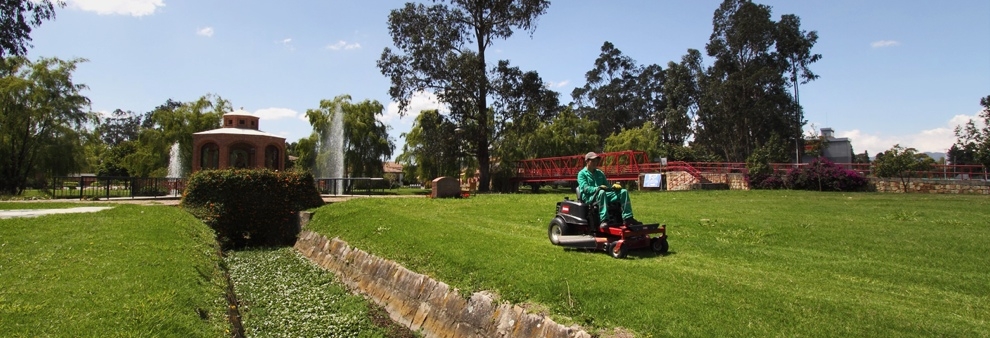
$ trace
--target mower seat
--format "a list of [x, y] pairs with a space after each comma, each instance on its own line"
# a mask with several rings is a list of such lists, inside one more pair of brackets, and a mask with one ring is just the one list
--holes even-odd
[[[584, 203], [588, 206], [585, 218], [588, 222], [588, 224], [594, 228], [598, 227], [600, 223], [599, 217], [600, 211], [600, 207], [597, 200], [591, 201], [584, 201], [580, 199], [580, 186], [575, 189], [576, 191], [577, 201]], [[608, 218], [611, 224], [622, 224], [621, 212], [622, 208], [621, 204], [617, 202], [609, 203], [609, 213]]]

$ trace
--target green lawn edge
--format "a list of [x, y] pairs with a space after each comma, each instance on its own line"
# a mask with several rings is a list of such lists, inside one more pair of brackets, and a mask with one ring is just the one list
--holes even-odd
[[621, 327], [643, 336], [874, 336], [894, 334], [902, 336], [990, 336], [990, 274], [984, 266], [990, 251], [990, 201], [985, 196], [773, 191], [709, 191], [695, 192], [632, 193], [635, 217], [643, 222], [663, 222], [669, 225], [671, 254], [662, 257], [646, 251], [630, 253], [630, 259], [616, 260], [602, 253], [567, 250], [549, 244], [545, 230], [562, 195], [546, 194], [478, 195], [467, 199], [363, 198], [319, 207], [307, 228], [329, 237], [339, 237], [356, 247], [452, 285], [466, 293], [489, 289], [508, 302], [527, 304], [536, 311], [545, 311], [559, 322], [579, 324], [593, 330]]
[[229, 326], [225, 316], [224, 285], [216, 243], [212, 231], [201, 222], [179, 208], [160, 206], [115, 205], [112, 209], [94, 213], [66, 214], [0, 220], [0, 311], [0, 332], [10, 337], [101, 337], [114, 336], [199, 337], [220, 337], [228, 334]]

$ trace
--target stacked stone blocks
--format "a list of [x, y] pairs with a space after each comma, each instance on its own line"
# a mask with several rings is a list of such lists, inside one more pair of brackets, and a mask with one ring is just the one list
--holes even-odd
[[407, 269], [398, 264], [372, 255], [350, 246], [339, 238], [329, 239], [316, 233], [304, 230], [295, 244], [296, 249], [315, 263], [334, 272], [345, 285], [364, 294], [385, 308], [393, 320], [429, 337], [504, 337], [591, 338], [589, 334], [576, 327], [566, 327], [545, 316], [527, 313], [521, 307], [506, 303], [499, 303], [495, 296], [486, 292], [476, 292], [467, 299], [463, 298], [459, 291], [444, 283]]

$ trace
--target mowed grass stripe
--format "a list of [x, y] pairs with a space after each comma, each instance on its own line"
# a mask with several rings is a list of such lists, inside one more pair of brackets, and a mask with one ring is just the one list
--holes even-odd
[[187, 213], [177, 208], [118, 205], [112, 209], [95, 213], [53, 215], [34, 218], [0, 220], [0, 302], [0, 331], [5, 336], [99, 337], [110, 336], [221, 337], [226, 329], [223, 294], [215, 243], [211, 230]]
[[990, 200], [983, 196], [803, 192], [799, 191], [708, 191], [700, 192], [633, 193], [635, 215], [640, 221], [668, 223], [672, 254], [659, 257], [647, 251], [632, 252], [629, 259], [617, 260], [604, 254], [567, 250], [549, 244], [545, 232], [561, 194], [482, 195], [453, 200], [409, 199], [356, 199], [319, 208], [310, 227], [329, 237], [338, 236], [357, 247], [398, 262], [468, 292], [490, 289], [509, 302], [527, 303], [553, 314], [558, 321], [573, 322], [593, 328], [623, 327], [645, 336], [882, 336], [990, 336], [990, 274], [984, 266], [990, 251]]

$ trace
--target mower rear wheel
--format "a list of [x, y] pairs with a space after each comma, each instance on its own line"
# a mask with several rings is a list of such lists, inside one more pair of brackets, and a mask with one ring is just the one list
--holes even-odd
[[651, 248], [655, 253], [662, 254], [666, 254], [669, 249], [669, 245], [665, 236], [662, 238], [658, 237], [651, 239]]
[[627, 256], [628, 251], [628, 247], [625, 245], [618, 245], [618, 241], [614, 241], [607, 244], [606, 249], [609, 254], [614, 258], [623, 258]]
[[559, 237], [565, 234], [567, 225], [563, 220], [556, 216], [550, 223], [548, 230], [548, 237], [551, 243], [555, 245], [559, 245]]

